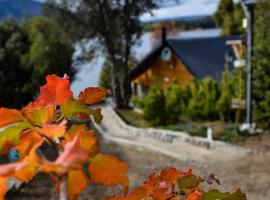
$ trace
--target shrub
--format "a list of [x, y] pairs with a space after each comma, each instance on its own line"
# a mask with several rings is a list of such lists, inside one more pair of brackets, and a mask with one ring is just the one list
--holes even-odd
[[170, 124], [174, 124], [178, 122], [180, 118], [183, 114], [185, 109], [184, 94], [184, 90], [182, 89], [181, 88], [178, 83], [174, 83], [167, 91], [166, 94], [165, 107], [165, 111], [167, 118], [167, 122]]
[[217, 111], [214, 105], [216, 105], [217, 100], [219, 92], [218, 91], [217, 83], [212, 78], [208, 77], [206, 77], [206, 78], [199, 82], [194, 81], [191, 87], [191, 98], [188, 103], [188, 116], [192, 118], [197, 120], [216, 119], [217, 115]]
[[217, 105], [217, 110], [219, 114], [221, 120], [225, 121], [229, 121], [231, 118], [231, 112], [232, 114], [231, 106], [231, 102], [234, 95], [232, 80], [230, 76], [230, 74], [226, 69], [223, 74], [223, 76], [220, 87], [221, 93], [216, 105]]
[[166, 124], [167, 116], [166, 118], [165, 111], [165, 97], [162, 91], [158, 88], [158, 87], [154, 80], [153, 83], [149, 93], [144, 99], [144, 101], [143, 106], [144, 104], [143, 113], [144, 117], [149, 123], [151, 125], [155, 126], [162, 125]]

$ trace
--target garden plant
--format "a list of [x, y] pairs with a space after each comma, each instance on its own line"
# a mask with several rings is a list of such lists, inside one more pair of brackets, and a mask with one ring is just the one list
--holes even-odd
[[[210, 189], [206, 191], [202, 188], [202, 183], [211, 184], [220, 184], [218, 179], [213, 175], [206, 177], [195, 176], [191, 169], [184, 171], [178, 171], [174, 168], [167, 168], [158, 173], [151, 174], [141, 187], [136, 188], [129, 192], [129, 180], [126, 174], [128, 168], [128, 164], [111, 155], [107, 155], [99, 153], [98, 144], [98, 137], [95, 130], [89, 130], [88, 126], [81, 124], [76, 124], [77, 120], [71, 119], [86, 119], [93, 118], [96, 123], [100, 123], [102, 119], [101, 109], [97, 109], [91, 108], [106, 97], [108, 91], [103, 89], [90, 87], [80, 93], [78, 99], [74, 98], [70, 86], [69, 76], [65, 76], [61, 78], [53, 74], [46, 77], [47, 83], [40, 88], [40, 95], [35, 101], [30, 103], [20, 110], [4, 108], [0, 108], [0, 148], [2, 156], [7, 155], [11, 158], [12, 162], [6, 163], [0, 165], [0, 199], [4, 199], [6, 194], [13, 186], [15, 182], [29, 182], [39, 173], [48, 173], [55, 183], [55, 188], [58, 193], [59, 199], [63, 200], [67, 199], [72, 200], [77, 198], [81, 192], [93, 184], [100, 184], [106, 186], [121, 185], [123, 188], [123, 196], [117, 196], [107, 197], [108, 200], [149, 200], [153, 199], [162, 200], [174, 200], [178, 199], [195, 200], [245, 200], [247, 196], [238, 189], [231, 193], [221, 192], [215, 189]], [[50, 148], [55, 150], [56, 154], [55, 158], [51, 158], [46, 152], [46, 148]]]

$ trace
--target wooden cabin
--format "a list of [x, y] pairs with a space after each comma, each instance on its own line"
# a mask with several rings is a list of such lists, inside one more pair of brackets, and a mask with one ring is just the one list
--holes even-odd
[[166, 39], [166, 30], [163, 30], [162, 39], [161, 43], [156, 46], [138, 65], [131, 69], [129, 74], [132, 82], [132, 87], [133, 95], [139, 96], [143, 96], [147, 94], [153, 77], [158, 81], [160, 88], [164, 90], [176, 80], [181, 85], [190, 84], [193, 78], [201, 80], [206, 77], [211, 77], [217, 80], [221, 78], [223, 70], [226, 62], [229, 70], [233, 69], [233, 61], [235, 57], [232, 46], [225, 45], [227, 41], [239, 39], [239, 36], [219, 37], [198, 38], [188, 39]]

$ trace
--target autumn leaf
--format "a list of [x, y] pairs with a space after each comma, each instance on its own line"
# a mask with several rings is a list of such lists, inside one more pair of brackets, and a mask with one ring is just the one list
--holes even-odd
[[78, 114], [83, 113], [90, 115], [92, 115], [97, 123], [100, 123], [102, 119], [101, 110], [99, 109], [94, 110], [89, 108], [83, 103], [79, 101], [72, 99], [68, 99], [61, 105], [61, 109], [62, 113], [63, 114], [65, 118], [69, 119], [73, 116]]
[[85, 91], [80, 92], [79, 97], [79, 101], [81, 101], [89, 105], [91, 105], [95, 104], [99, 102], [105, 97], [107, 92], [106, 91], [106, 90], [94, 87], [89, 87], [84, 90]]
[[157, 200], [165, 200], [169, 198], [172, 194], [174, 190], [174, 185], [171, 183], [164, 180], [164, 178], [154, 173], [149, 176], [149, 180], [148, 180], [144, 182], [144, 187], [148, 195]]
[[8, 179], [9, 178], [3, 177], [0, 176], [0, 200], [4, 200], [4, 198], [9, 188], [8, 187], [8, 181], [7, 183]]
[[201, 178], [193, 176], [185, 176], [181, 178], [177, 181], [179, 188], [184, 190], [185, 189], [192, 189], [198, 187], [201, 182], [202, 184], [203, 180]]
[[88, 187], [89, 183], [89, 181], [85, 175], [82, 170], [70, 170], [68, 173], [67, 178], [67, 182], [68, 196], [68, 200], [73, 200], [77, 199], [78, 196], [81, 192], [82, 191]]
[[20, 135], [21, 132], [26, 129], [31, 128], [31, 125], [27, 123], [23, 122], [21, 122], [6, 128], [2, 131], [0, 133], [0, 153], [4, 153], [4, 151], [10, 150], [8, 149], [4, 149], [5, 146], [13, 146], [17, 145], [19, 141]]
[[65, 75], [62, 79], [54, 74], [51, 75], [47, 75], [46, 79], [47, 81], [47, 83], [40, 88], [40, 95], [37, 100], [39, 101], [43, 101], [47, 104], [52, 103], [54, 104], [55, 103], [58, 105], [62, 105], [64, 101], [68, 99], [73, 97], [73, 94], [71, 90], [70, 89], [70, 84], [69, 77]]
[[41, 136], [36, 132], [32, 130], [26, 130], [28, 131], [23, 131], [20, 136], [20, 140], [19, 144], [15, 147], [16, 151], [19, 153], [20, 159], [20, 160], [25, 158], [30, 152], [34, 144], [41, 140]]
[[192, 170], [190, 169], [186, 172], [179, 172], [174, 168], [169, 168], [165, 169], [160, 172], [160, 176], [167, 182], [169, 182], [175, 184], [176, 184], [176, 181], [180, 178], [185, 176], [189, 176], [192, 175]]
[[79, 131], [88, 131], [88, 128], [86, 124], [72, 124], [72, 125], [68, 130], [67, 132], [73, 135], [74, 135]]
[[15, 172], [20, 170], [26, 167], [27, 167], [27, 163], [23, 162], [18, 162], [14, 163], [4, 164], [0, 165], [0, 200], [4, 200], [4, 198], [9, 189], [8, 180], [8, 178], [14, 174]]
[[81, 102], [74, 99], [70, 99], [66, 100], [61, 106], [61, 109], [62, 113], [65, 118], [69, 119], [73, 116], [79, 113], [86, 113], [90, 110], [89, 109], [86, 105]]
[[[202, 196], [202, 192], [196, 190], [196, 191], [193, 192], [189, 194], [188, 195], [186, 200], [200, 200], [201, 196]], [[207, 199], [210, 200], [217, 200], [215, 199]]]
[[13, 124], [17, 122], [19, 122], [23, 120], [23, 116], [22, 116], [21, 112], [15, 109], [0, 108], [0, 128], [5, 127], [7, 125]]
[[89, 156], [89, 149], [87, 149], [83, 148], [80, 142], [80, 136], [77, 135], [73, 140], [74, 141], [69, 142], [65, 145], [63, 153], [58, 157], [54, 163], [55, 165], [59, 165], [62, 167], [63, 171], [67, 171], [70, 169], [76, 168], [80, 168], [82, 164], [88, 160]]
[[63, 137], [64, 135], [65, 134], [67, 121], [65, 120], [64, 120], [59, 124], [47, 124], [49, 123], [43, 124], [45, 125], [41, 128], [35, 129], [37, 130], [43, 135], [47, 137], [52, 139], [55, 138]]
[[169, 198], [173, 195], [174, 190], [177, 180], [183, 177], [192, 175], [192, 170], [188, 170], [187, 172], [179, 172], [174, 168], [168, 168], [163, 170], [158, 174], [154, 173], [149, 176], [149, 180], [145, 181], [144, 183], [144, 187], [148, 195], [149, 195], [155, 199], [160, 200], [165, 200]]
[[221, 192], [215, 189], [213, 189], [209, 191], [204, 193], [201, 197], [200, 200], [217, 200], [215, 199], [222, 200], [247, 200], [246, 195], [243, 193], [242, 193], [240, 189], [237, 189], [235, 192], [231, 193], [226, 192], [226, 193]]
[[129, 183], [128, 178], [126, 174], [128, 166], [127, 164], [119, 161], [116, 157], [109, 155], [107, 155], [99, 154], [91, 160], [89, 167], [89, 172], [91, 176], [91, 180], [95, 183], [98, 184], [102, 184], [106, 186], [110, 186], [114, 185], [121, 184], [126, 192], [127, 192]]
[[32, 125], [42, 127], [45, 123], [49, 123], [55, 120], [56, 118], [56, 112], [54, 104], [51, 103], [46, 105], [44, 101], [38, 101], [36, 102], [32, 102], [28, 104], [25, 108], [23, 108], [22, 112], [25, 117]]

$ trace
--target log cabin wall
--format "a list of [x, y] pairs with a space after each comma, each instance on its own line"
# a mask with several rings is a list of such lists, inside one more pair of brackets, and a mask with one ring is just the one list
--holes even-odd
[[145, 87], [149, 87], [151, 85], [151, 81], [154, 76], [157, 80], [159, 84], [161, 89], [166, 90], [167, 87], [171, 85], [174, 81], [175, 80], [179, 83], [180, 87], [191, 83], [193, 78], [192, 74], [191, 74], [180, 60], [173, 54], [170, 60], [168, 61], [163, 61], [159, 58], [161, 57], [156, 57], [149, 62], [149, 68], [140, 75], [133, 79], [132, 82], [136, 84], [141, 85]]

